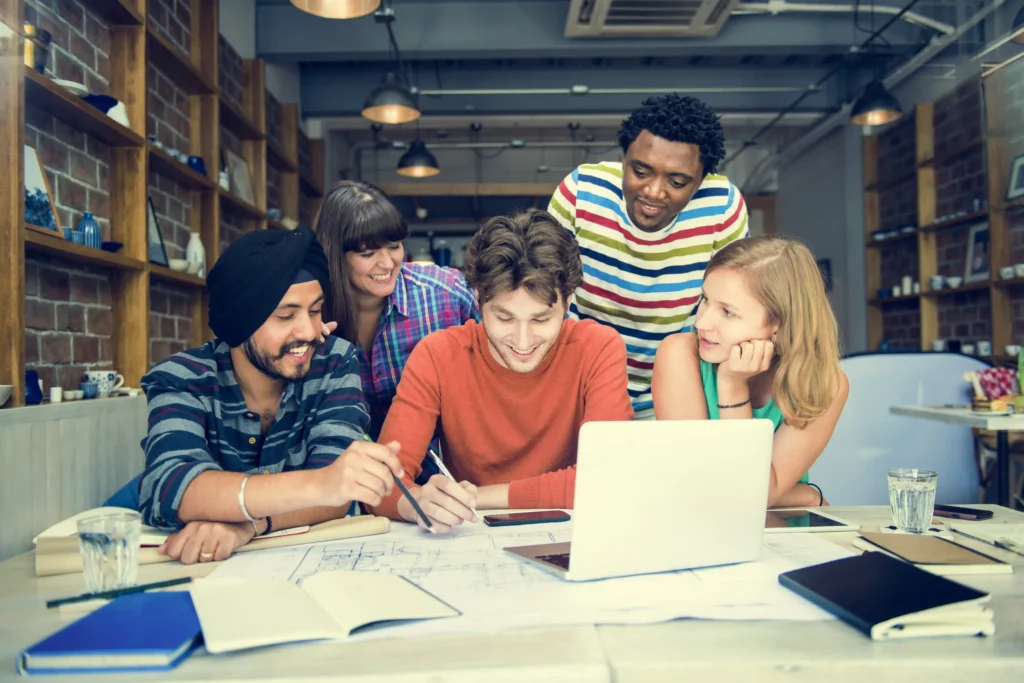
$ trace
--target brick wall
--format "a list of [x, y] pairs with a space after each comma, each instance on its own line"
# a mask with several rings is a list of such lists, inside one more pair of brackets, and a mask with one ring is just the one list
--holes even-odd
[[281, 173], [273, 166], [268, 164], [266, 171], [267, 183], [267, 208], [281, 208]]
[[934, 151], [936, 159], [958, 154], [968, 144], [981, 139], [983, 132], [983, 121], [982, 94], [980, 81], [970, 81], [962, 84], [949, 94], [935, 102], [933, 119], [934, 135]]
[[[244, 219], [231, 210], [222, 201], [221, 205], [221, 233], [220, 252], [223, 253], [243, 232], [242, 224]], [[222, 148], [230, 150], [240, 155], [242, 154], [242, 141], [229, 130], [222, 125], [220, 131]]]
[[191, 231], [191, 190], [166, 177], [151, 171], [148, 191], [154, 207], [166, 250], [169, 259], [184, 258]]
[[189, 141], [191, 136], [190, 101], [188, 94], [176, 86], [173, 80], [150, 63], [147, 69], [147, 135], [154, 135], [165, 146], [189, 154]]
[[219, 81], [221, 94], [225, 96], [240, 107], [243, 107], [244, 87], [244, 65], [243, 60], [236, 50], [220, 34], [218, 47], [219, 57]]
[[114, 320], [109, 272], [80, 267], [70, 267], [67, 263], [46, 257], [26, 259], [25, 272], [26, 302], [25, 335], [25, 350], [26, 368], [36, 370], [46, 389], [56, 386], [76, 390], [85, 370], [113, 368], [113, 346]]
[[987, 174], [983, 147], [978, 145], [950, 157], [937, 158], [934, 166], [936, 190], [936, 219], [940, 220], [945, 216], [951, 216], [959, 212], [973, 212], [975, 200], [987, 203]]
[[190, 311], [192, 293], [163, 283], [153, 283], [150, 287], [150, 317], [149, 321], [150, 339], [150, 365], [155, 364], [175, 353], [185, 350], [191, 346], [192, 321]]
[[959, 227], [936, 233], [936, 247], [937, 273], [945, 277], [954, 276], [964, 276], [965, 272], [968, 227]]
[[918, 226], [918, 196], [917, 179], [915, 175], [901, 177], [881, 183], [879, 189], [879, 200], [880, 228], [888, 230], [897, 229], [907, 225]]
[[938, 338], [943, 339], [958, 339], [962, 342], [975, 343], [982, 340], [991, 342], [991, 304], [989, 290], [974, 290], [940, 298], [938, 302]]
[[275, 141], [280, 145], [282, 138], [282, 107], [278, 100], [268, 90], [265, 95], [265, 109], [266, 131], [268, 138]]
[[896, 302], [886, 303], [882, 310], [882, 338], [887, 341], [891, 349], [911, 350], [920, 349], [920, 305], [918, 300], [910, 300], [903, 302]]
[[[113, 367], [113, 316], [109, 273], [52, 258], [32, 255], [25, 259], [26, 313], [25, 346], [26, 368], [36, 370], [47, 386], [77, 387], [84, 369]], [[106, 240], [110, 238], [109, 214], [110, 149], [103, 143], [28, 103], [25, 113], [25, 142], [35, 148], [47, 176], [62, 227], [74, 227], [86, 210], [93, 213]], [[76, 0], [29, 0], [25, 5], [25, 19], [50, 32], [52, 39], [47, 74], [84, 84], [93, 91], [108, 91], [110, 72], [110, 26]]]
[[884, 182], [916, 172], [916, 138], [915, 117], [911, 114], [903, 117], [900, 122], [879, 135], [878, 144], [878, 152], [879, 166], [878, 177], [880, 182]]
[[149, 0], [148, 11], [150, 24], [154, 26], [158, 32], [170, 39], [177, 47], [187, 54], [190, 50], [191, 8], [191, 0]]
[[918, 280], [919, 266], [917, 239], [892, 243], [881, 247], [881, 287], [890, 289], [897, 285], [901, 285], [903, 275], [910, 275], [916, 281]]

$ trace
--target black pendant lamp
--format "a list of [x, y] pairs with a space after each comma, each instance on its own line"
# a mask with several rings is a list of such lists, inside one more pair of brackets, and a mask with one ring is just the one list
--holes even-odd
[[349, 19], [364, 16], [373, 12], [380, 6], [380, 0], [291, 0], [291, 4], [303, 11], [321, 17], [329, 19]]
[[418, 108], [416, 97], [412, 92], [400, 79], [396, 72], [391, 71], [386, 74], [384, 81], [368, 96], [361, 113], [363, 117], [371, 121], [388, 124], [398, 124], [411, 122], [419, 118], [421, 113]]
[[900, 104], [896, 97], [889, 92], [881, 81], [876, 79], [868, 83], [860, 97], [856, 100], [852, 107], [850, 120], [853, 124], [863, 126], [877, 126], [893, 122], [899, 119], [904, 115]]
[[436, 159], [421, 140], [417, 139], [411, 143], [409, 150], [398, 161], [397, 173], [402, 176], [414, 178], [422, 178], [437, 175], [440, 171], [439, 165]]

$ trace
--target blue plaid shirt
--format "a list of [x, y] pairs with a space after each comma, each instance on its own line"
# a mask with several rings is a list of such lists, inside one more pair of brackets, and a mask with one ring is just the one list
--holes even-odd
[[260, 416], [249, 410], [235, 378], [228, 345], [217, 340], [174, 355], [155, 366], [141, 381], [149, 406], [149, 431], [142, 444], [146, 454], [146, 467], [140, 487], [140, 511], [146, 524], [174, 530], [183, 526], [177, 514], [185, 490], [195, 477], [208, 470], [271, 474], [292, 470], [321, 468], [333, 462], [355, 439], [362, 439], [369, 425], [369, 415], [361, 390], [356, 350], [348, 341], [330, 336], [326, 344], [315, 351], [308, 374], [301, 380], [288, 383], [274, 422], [265, 436], [261, 434]]

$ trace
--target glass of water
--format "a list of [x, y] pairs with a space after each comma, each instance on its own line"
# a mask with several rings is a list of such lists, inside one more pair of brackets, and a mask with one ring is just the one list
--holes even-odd
[[916, 533], [923, 533], [930, 526], [934, 510], [937, 482], [937, 472], [907, 467], [907, 469], [888, 469], [888, 483], [890, 506], [895, 526], [901, 531]]
[[133, 586], [137, 582], [141, 525], [141, 517], [138, 512], [127, 511], [101, 514], [80, 519], [77, 524], [80, 551], [82, 558], [86, 592], [91, 593]]

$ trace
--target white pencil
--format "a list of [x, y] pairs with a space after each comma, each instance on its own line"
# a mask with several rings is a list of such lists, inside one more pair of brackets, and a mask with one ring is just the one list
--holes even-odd
[[[433, 450], [428, 448], [427, 452], [441, 473], [447, 478], [453, 482], [457, 483], [455, 478], [445, 466], [440, 458]], [[469, 507], [475, 515], [477, 510], [473, 507]]]

